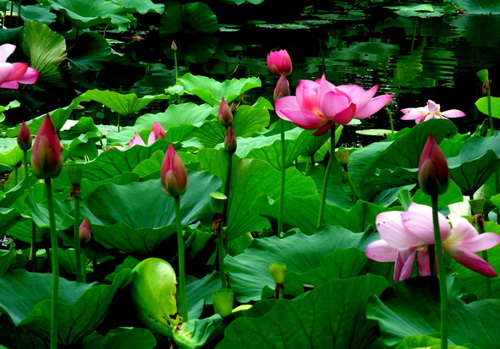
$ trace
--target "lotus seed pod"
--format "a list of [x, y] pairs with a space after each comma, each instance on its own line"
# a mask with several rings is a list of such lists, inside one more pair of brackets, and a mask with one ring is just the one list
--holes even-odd
[[213, 214], [221, 214], [223, 213], [224, 205], [227, 199], [226, 195], [220, 192], [214, 192], [210, 193], [210, 204]]
[[150, 329], [172, 338], [173, 334], [173, 329], [182, 323], [182, 318], [178, 311], [176, 297], [177, 284], [175, 271], [169, 263], [161, 259], [155, 258], [149, 258], [140, 262], [133, 270], [133, 279], [130, 285], [130, 294], [136, 306], [139, 319]]
[[211, 293], [211, 297], [215, 312], [223, 317], [225, 317], [231, 314], [233, 309], [234, 295], [234, 290], [227, 288], [223, 288], [214, 291]]
[[286, 264], [282, 263], [272, 263], [269, 267], [269, 272], [271, 275], [275, 284], [283, 284], [285, 279], [286, 269]]

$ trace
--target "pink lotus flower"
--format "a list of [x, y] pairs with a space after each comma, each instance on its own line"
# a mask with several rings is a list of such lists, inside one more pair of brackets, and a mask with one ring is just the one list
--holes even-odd
[[288, 81], [285, 75], [281, 75], [276, 86], [273, 95], [274, 102], [275, 101], [280, 98], [287, 97], [285, 96], [290, 96], [290, 86]]
[[[375, 220], [381, 239], [370, 243], [366, 249], [366, 256], [371, 259], [382, 262], [395, 262], [394, 282], [410, 278], [416, 256], [419, 275], [426, 276], [431, 274], [428, 246], [435, 244], [434, 239], [432, 217], [432, 207], [412, 203], [408, 211], [391, 211], [380, 213]], [[497, 276], [495, 270], [484, 260], [474, 252], [482, 251], [493, 247], [500, 243], [500, 235], [493, 233], [478, 234], [476, 230], [466, 219], [453, 214], [449, 215], [448, 221], [443, 214], [438, 213], [440, 232], [443, 243], [443, 250], [451, 255], [455, 260], [471, 270], [487, 276]]]
[[369, 117], [381, 109], [392, 99], [393, 95], [384, 95], [373, 98], [378, 88], [378, 84], [366, 91], [361, 87], [357, 85], [345, 85], [337, 86], [327, 81], [324, 74], [322, 78], [315, 81], [307, 80], [301, 80], [296, 90], [296, 96], [290, 96], [279, 99], [275, 101], [275, 109], [279, 117], [285, 120], [290, 121], [302, 128], [310, 130], [318, 129], [313, 135], [322, 135], [332, 127], [334, 123], [344, 125], [348, 124], [353, 118], [357, 118], [361, 119]]
[[419, 162], [418, 179], [420, 187], [426, 194], [433, 195], [438, 195], [445, 192], [449, 183], [449, 170], [445, 155], [431, 134], [430, 133], [422, 151]]
[[290, 75], [293, 69], [291, 58], [286, 50], [281, 50], [277, 51], [272, 51], [268, 54], [267, 58], [267, 62], [268, 68], [273, 74], [277, 76], [286, 75], [286, 76]]
[[19, 130], [17, 137], [17, 142], [20, 148], [24, 151], [26, 151], [30, 149], [32, 145], [32, 140], [33, 138], [29, 129], [25, 122], [23, 121]]
[[227, 102], [224, 98], [222, 98], [218, 109], [218, 121], [225, 127], [231, 126], [233, 122], [233, 115], [230, 107]]
[[455, 109], [449, 110], [442, 112], [440, 110], [440, 105], [431, 100], [428, 99], [427, 106], [423, 107], [413, 108], [407, 108], [400, 111], [406, 114], [400, 118], [403, 120], [415, 120], [416, 124], [432, 119], [437, 119], [456, 118], [466, 116], [465, 112]]
[[187, 172], [184, 164], [178, 155], [171, 143], [170, 143], [167, 151], [162, 162], [161, 169], [161, 181], [164, 187], [163, 192], [170, 196], [178, 196], [184, 194], [186, 190], [187, 186]]
[[82, 241], [86, 243], [90, 242], [91, 238], [91, 232], [89, 223], [88, 219], [85, 218], [79, 227], [79, 237], [80, 241]]
[[47, 114], [42, 123], [33, 145], [31, 163], [32, 171], [39, 179], [52, 178], [57, 177], [61, 171], [63, 162], [62, 151], [62, 147], [54, 125], [50, 116]]
[[232, 127], [233, 126], [230, 126], [226, 134], [224, 141], [224, 146], [228, 153], [232, 154], [236, 151], [237, 147], [237, 141], [236, 136]]
[[[166, 135], [165, 131], [159, 122], [154, 122], [152, 126], [152, 129], [148, 138], [148, 145], [150, 145], [154, 143], [157, 139], [165, 139]], [[129, 141], [129, 147], [133, 147], [135, 145], [140, 145], [144, 146], [146, 145], [140, 136], [137, 132], [134, 132], [134, 138]]]
[[18, 89], [19, 85], [18, 83], [31, 84], [35, 83], [39, 74], [35, 69], [30, 67], [25, 63], [6, 63], [7, 59], [15, 50], [17, 46], [10, 44], [4, 44], [0, 46], [0, 88]]

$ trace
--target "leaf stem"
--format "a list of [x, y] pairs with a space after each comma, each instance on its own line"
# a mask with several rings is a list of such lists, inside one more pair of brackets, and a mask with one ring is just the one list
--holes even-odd
[[82, 274], [81, 251], [80, 238], [79, 234], [80, 218], [80, 201], [79, 194], [76, 192], [74, 200], [74, 245], [76, 257], [76, 280], [79, 282], [83, 282]]
[[59, 279], [58, 250], [58, 244], [53, 201], [51, 178], [46, 178], [45, 181], [47, 194], [50, 229], [50, 233], [52, 256], [52, 292], [51, 315], [51, 349], [57, 349], [58, 339], [57, 314], [58, 297]]
[[439, 287], [440, 293], [440, 321], [441, 343], [441, 349], [447, 349], [448, 341], [448, 299], [446, 277], [442, 244], [439, 226], [438, 213], [438, 194], [431, 194], [432, 204], [432, 213], [435, 244], [435, 250], [437, 258]]
[[317, 229], [319, 229], [323, 223], [324, 208], [325, 206], [328, 183], [331, 170], [333, 166], [333, 161], [335, 161], [335, 137], [336, 123], [330, 130], [331, 134], [331, 138], [330, 157], [325, 171], [323, 180], [321, 198], [319, 212], [317, 225]]
[[278, 226], [277, 233], [278, 237], [282, 237], [283, 233], [283, 225], [284, 203], [285, 180], [286, 174], [286, 146], [285, 141], [284, 120], [280, 118], [280, 124], [281, 128], [280, 132], [281, 138], [281, 168], [280, 187], [278, 215]]
[[181, 314], [185, 322], [189, 321], [188, 320], [188, 304], [186, 283], [185, 270], [185, 263], [184, 246], [182, 224], [182, 218], [180, 206], [180, 196], [176, 195], [178, 196], [174, 196], [174, 201], [177, 233], [178, 249], [179, 275], [179, 290], [180, 288], [179, 296], [181, 308]]
[[487, 87], [487, 95], [488, 109], [488, 113], [490, 130], [492, 137], [494, 134], [494, 129], [492, 115], [491, 96], [491, 92], [490, 87]]

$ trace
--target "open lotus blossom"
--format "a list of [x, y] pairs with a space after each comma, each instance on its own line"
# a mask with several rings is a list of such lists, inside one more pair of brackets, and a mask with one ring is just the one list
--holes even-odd
[[354, 118], [366, 118], [372, 115], [381, 109], [392, 99], [393, 95], [387, 94], [373, 98], [378, 89], [378, 84], [367, 91], [357, 85], [343, 85], [337, 86], [327, 81], [324, 74], [322, 78], [315, 81], [307, 80], [300, 80], [299, 85], [296, 89], [296, 95], [280, 98], [275, 101], [275, 109], [279, 117], [285, 120], [290, 121], [302, 128], [310, 130], [318, 129], [313, 135], [321, 135], [328, 131], [334, 124], [346, 125]]
[[[432, 208], [428, 206], [412, 203], [407, 212], [401, 211], [391, 211], [380, 213], [375, 220], [381, 239], [370, 243], [366, 249], [366, 257], [381, 262], [395, 262], [394, 282], [410, 278], [416, 256], [419, 275], [426, 276], [431, 274], [428, 246], [435, 244], [434, 239], [432, 217]], [[450, 213], [448, 221], [443, 214], [438, 213], [440, 232], [443, 243], [443, 250], [458, 262], [470, 269], [481, 274], [492, 277], [497, 275], [494, 269], [483, 259], [474, 252], [482, 251], [493, 247], [500, 243], [500, 235], [493, 233], [478, 234], [476, 230], [466, 219]]]
[[440, 110], [440, 105], [431, 100], [428, 100], [426, 107], [408, 108], [400, 110], [405, 114], [400, 118], [403, 120], [415, 120], [416, 124], [432, 119], [439, 119], [454, 118], [463, 117], [467, 115], [460, 110], [454, 109], [449, 110], [442, 112]]
[[[154, 122], [152, 126], [152, 129], [148, 138], [148, 145], [150, 145], [154, 143], [157, 139], [165, 139], [166, 135], [165, 131], [159, 122]], [[137, 132], [134, 132], [134, 138], [129, 141], [129, 147], [133, 147], [135, 145], [140, 145], [144, 146], [146, 145], [142, 139]]]
[[7, 59], [15, 50], [17, 46], [10, 44], [4, 44], [0, 46], [0, 88], [14, 89], [18, 89], [19, 83], [28, 84], [32, 84], [36, 82], [39, 74], [37, 70], [28, 66], [28, 64], [16, 62], [17, 63], [7, 63]]

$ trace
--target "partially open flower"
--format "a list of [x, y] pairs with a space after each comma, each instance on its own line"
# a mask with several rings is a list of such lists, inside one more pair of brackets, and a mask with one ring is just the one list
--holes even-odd
[[185, 193], [187, 186], [187, 172], [184, 164], [178, 155], [174, 148], [170, 142], [167, 152], [164, 157], [161, 167], [161, 181], [164, 187], [164, 191], [166, 195], [173, 196], [179, 196]]
[[51, 178], [57, 177], [61, 171], [63, 162], [62, 149], [55, 127], [49, 115], [47, 114], [43, 121], [35, 140], [32, 153], [31, 164], [33, 173], [40, 179]]
[[29, 129], [25, 122], [23, 121], [19, 130], [17, 137], [17, 142], [20, 148], [24, 151], [26, 151], [30, 149], [32, 145], [32, 140], [33, 138]]
[[160, 123], [158, 122], [154, 122], [152, 126], [152, 129], [149, 136], [148, 141], [148, 145], [150, 145], [154, 143], [157, 139], [164, 139], [166, 138], [166, 134], [164, 129]]
[[449, 170], [445, 155], [431, 134], [430, 134], [422, 151], [419, 163], [418, 179], [420, 187], [426, 194], [433, 195], [441, 194], [445, 192], [449, 183]]
[[286, 76], [290, 75], [293, 69], [291, 58], [286, 50], [281, 50], [277, 51], [272, 51], [268, 54], [267, 58], [267, 62], [268, 68], [273, 74], [277, 76], [286, 75]]

